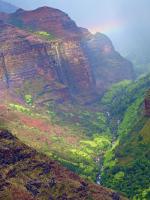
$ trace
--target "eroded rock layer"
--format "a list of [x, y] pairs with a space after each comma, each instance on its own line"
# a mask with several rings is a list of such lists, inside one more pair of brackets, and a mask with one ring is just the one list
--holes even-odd
[[52, 100], [63, 101], [69, 99], [75, 99], [84, 102], [91, 102], [96, 100], [98, 96], [102, 94], [109, 86], [124, 79], [134, 79], [134, 74], [132, 68], [132, 64], [119, 55], [115, 50], [110, 40], [102, 34], [91, 35], [86, 29], [80, 28], [66, 14], [59, 10], [47, 7], [43, 7], [32, 11], [25, 11], [21, 9], [12, 14], [0, 14], [0, 76], [1, 78], [0, 87], [4, 89], [4, 85], [12, 90], [16, 94], [22, 97], [26, 94], [32, 94], [33, 98], [38, 101], [47, 101]]

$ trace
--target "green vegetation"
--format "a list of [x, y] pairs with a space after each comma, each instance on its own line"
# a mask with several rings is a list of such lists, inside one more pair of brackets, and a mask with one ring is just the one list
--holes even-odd
[[33, 100], [32, 95], [25, 95], [25, 97], [24, 98], [26, 103], [31, 106], [33, 105]]
[[113, 85], [105, 94], [101, 101], [101, 103], [108, 106], [112, 106], [112, 104], [115, 104], [118, 97], [118, 95], [124, 94], [125, 90], [132, 82], [133, 81], [125, 80], [123, 81], [122, 81]]
[[118, 133], [119, 137], [121, 137], [130, 132], [131, 131], [132, 131], [133, 126], [136, 125], [137, 121], [138, 123], [139, 109], [143, 102], [143, 97], [140, 97], [136, 99], [133, 104], [130, 105], [132, 106], [129, 106], [125, 113], [124, 117], [120, 125], [119, 124]]
[[110, 111], [112, 116], [115, 117], [117, 116], [120, 120], [122, 120], [124, 116], [124, 114], [128, 108], [136, 99], [140, 97], [142, 98], [145, 96], [145, 92], [149, 89], [150, 85], [150, 75], [146, 75], [148, 76], [143, 76], [143, 77], [135, 81], [136, 82], [126, 81], [126, 80], [119, 83], [113, 85], [105, 94], [101, 101], [101, 104], [105, 107], [106, 107], [108, 111]]
[[24, 105], [16, 104], [11, 104], [13, 103], [9, 104], [10, 108], [20, 112], [22, 112], [30, 115], [31, 114], [31, 110], [30, 109], [23, 106]]
[[143, 104], [145, 93], [150, 87], [150, 77], [149, 75], [139, 79], [135, 82], [127, 84], [120, 83], [120, 90], [118, 85], [113, 86], [105, 95], [102, 100], [102, 102], [105, 107], [110, 113], [110, 124], [114, 121], [120, 120], [119, 122], [115, 127], [115, 134], [118, 135], [118, 141], [114, 143], [112, 149], [107, 152], [104, 157], [104, 163], [102, 175], [102, 181], [103, 185], [124, 193], [126, 195], [131, 199], [136, 200], [146, 200], [150, 199], [150, 183], [149, 179], [150, 175], [150, 147], [150, 135], [148, 134], [150, 129], [150, 122], [149, 118], [145, 117], [143, 109]]
[[52, 40], [56, 39], [54, 35], [51, 33], [50, 33], [43, 31], [38, 31], [33, 33], [36, 34], [36, 35], [48, 40]]
[[[63, 165], [87, 179], [92, 181], [96, 181], [96, 177], [98, 173], [99, 169], [99, 163], [95, 161], [103, 155], [106, 151], [111, 145], [111, 140], [112, 140], [109, 128], [107, 126], [107, 120], [104, 114], [100, 112], [95, 112], [88, 110], [86, 111], [77, 107], [72, 110], [72, 112], [60, 112], [61, 114], [60, 116], [58, 110], [56, 111], [54, 105], [49, 105], [49, 109], [45, 113], [45, 109], [41, 110], [39, 115], [36, 108], [30, 106], [32, 102], [32, 98], [31, 95], [25, 95], [24, 99], [27, 105], [25, 106], [18, 104], [11, 103], [9, 106], [12, 111], [15, 111], [15, 118], [11, 119], [13, 123], [9, 123], [8, 128], [14, 132], [20, 139], [30, 146], [34, 147], [39, 151], [44, 153], [63, 164]], [[77, 121], [74, 123], [75, 118]]]
[[92, 200], [99, 199], [99, 194], [102, 199], [109, 199], [110, 195], [112, 191], [100, 188], [100, 187], [95, 188], [95, 185], [90, 183], [86, 181], [80, 177], [72, 173], [63, 167], [62, 167], [56, 162], [40, 153], [25, 145], [19, 140], [15, 138], [12, 134], [5, 131], [0, 131], [0, 157], [1, 155], [0, 171], [3, 176], [6, 177], [9, 184], [6, 184], [6, 180], [1, 178], [1, 184], [5, 184], [3, 191], [1, 187], [0, 198], [2, 200], [27, 200], [36, 199], [40, 200], [59, 199], [63, 200], [68, 199], [74, 199], [78, 200], [81, 199]]
[[[49, 104], [48, 109], [49, 107], [48, 113], [53, 123], [54, 124], [58, 124], [63, 127], [63, 126], [67, 126], [71, 130], [76, 130], [76, 135], [80, 135], [80, 139], [78, 145], [75, 146], [70, 144], [66, 146], [62, 141], [62, 139], [58, 143], [59, 146], [53, 155], [54, 159], [58, 160], [65, 166], [73, 171], [90, 180], [96, 181], [96, 177], [98, 173], [98, 163], [96, 163], [96, 159], [103, 155], [106, 151], [111, 145], [112, 137], [108, 126], [107, 125], [107, 119], [105, 115], [101, 112], [94, 112], [90, 110], [75, 106], [65, 107], [52, 104]], [[56, 142], [57, 138], [55, 138], [55, 148], [56, 146]], [[64, 150], [63, 151], [58, 151], [59, 148]], [[66, 109], [69, 108], [66, 113]], [[65, 151], [64, 148], [64, 144], [65, 146]]]
[[63, 165], [75, 172], [79, 174], [85, 178], [96, 181], [96, 176], [98, 173], [98, 166], [95, 161], [100, 155], [101, 154], [106, 151], [111, 144], [110, 142], [110, 138], [106, 136], [107, 137], [104, 136], [94, 135], [92, 138], [81, 140], [79, 146], [75, 148], [73, 148], [69, 150], [70, 152], [66, 158], [64, 159], [63, 160], [60, 156], [58, 159]]
[[[49, 112], [51, 113], [55, 113], [56, 116], [57, 114], [57, 120], [60, 125], [72, 125], [78, 127], [83, 130], [87, 136], [91, 137], [95, 134], [98, 134], [107, 136], [111, 136], [111, 133], [108, 125], [108, 121], [106, 116], [103, 112], [97, 111], [93, 111], [89, 109], [83, 107], [73, 106], [70, 105], [69, 109], [66, 112], [66, 107], [63, 108], [58, 106], [52, 105], [49, 108]], [[59, 121], [58, 119], [59, 117]]]
[[[143, 103], [145, 92], [150, 88], [150, 77], [149, 75], [132, 82], [126, 80], [116, 84], [106, 92], [99, 105], [96, 103], [94, 108], [67, 104], [46, 103], [45, 108], [35, 108], [31, 91], [23, 93], [25, 105], [13, 104], [15, 103], [9, 104], [9, 108], [15, 113], [15, 117], [11, 117], [15, 120], [11, 123], [6, 124], [10, 130], [14, 130], [13, 132], [23, 141], [30, 146], [46, 154], [59, 162], [71, 170], [92, 181], [96, 181], [96, 177], [99, 171], [99, 166], [103, 161], [102, 174], [102, 183], [104, 186], [112, 188], [123, 193], [133, 200], [148, 200], [150, 193], [149, 189], [150, 185], [149, 181], [150, 171], [149, 153], [150, 139], [149, 133], [150, 127], [150, 122], [149, 118], [143, 115]], [[20, 129], [23, 134], [20, 136]]]

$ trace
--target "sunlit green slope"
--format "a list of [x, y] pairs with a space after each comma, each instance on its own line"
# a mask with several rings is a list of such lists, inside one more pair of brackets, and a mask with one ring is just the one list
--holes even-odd
[[[144, 104], [144, 100], [145, 92], [149, 89], [150, 85], [150, 76], [148, 75], [133, 83], [127, 82], [123, 82], [117, 85], [113, 86], [103, 98], [102, 102], [106, 107], [110, 113], [110, 124], [115, 121], [114, 131], [118, 138], [114, 144], [113, 148], [106, 153], [104, 161], [104, 165], [102, 177], [102, 181], [104, 185], [115, 189], [124, 193], [132, 199], [141, 200], [146, 200], [150, 199], [150, 156], [150, 117], [145, 115]], [[118, 123], [116, 126], [116, 121]]]

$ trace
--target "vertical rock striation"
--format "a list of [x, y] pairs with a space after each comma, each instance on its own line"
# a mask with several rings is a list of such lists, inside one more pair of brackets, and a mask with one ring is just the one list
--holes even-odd
[[111, 84], [118, 82], [124, 79], [131, 79], [134, 77], [131, 63], [119, 55], [115, 50], [110, 40], [102, 34], [91, 35], [86, 29], [80, 28], [70, 19], [68, 15], [57, 9], [43, 7], [32, 11], [27, 11], [20, 9], [12, 14], [0, 14], [0, 44], [1, 48], [0, 52], [3, 57], [3, 62], [7, 68], [7, 77], [4, 71], [4, 65], [1, 60], [1, 70], [3, 67], [3, 75], [1, 71], [1, 81], [5, 79], [8, 85], [8, 76], [9, 78], [9, 85], [18, 96], [18, 93], [22, 97], [26, 94], [32, 94], [35, 100], [39, 101], [40, 97], [43, 101], [54, 100], [62, 101], [70, 98], [81, 102], [91, 102], [96, 100], [98, 96], [102, 94]]

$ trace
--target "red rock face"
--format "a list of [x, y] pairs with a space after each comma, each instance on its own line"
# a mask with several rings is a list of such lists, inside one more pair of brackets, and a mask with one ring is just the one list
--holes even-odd
[[11, 22], [12, 23], [16, 25], [18, 22], [18, 26], [20, 26], [26, 29], [28, 29], [36, 31], [45, 31], [51, 33], [56, 37], [59, 38], [68, 39], [68, 37], [71, 38], [78, 38], [80, 35], [80, 30], [76, 25], [74, 21], [72, 21], [68, 15], [61, 11], [60, 10], [47, 7], [43, 7], [32, 11], [25, 11], [20, 9], [15, 13], [10, 15], [9, 19]]
[[[57, 80], [57, 75], [54, 69], [53, 64], [53, 57], [48, 56], [46, 47], [42, 40], [39, 39], [34, 36], [16, 28], [9, 25], [1, 25], [0, 34], [1, 53], [0, 60], [0, 68], [1, 80], [2, 80], [0, 85], [4, 88], [4, 84], [20, 96], [24, 95], [28, 93], [33, 95], [35, 99], [39, 93], [44, 93], [45, 87], [47, 87], [53, 83], [53, 90], [62, 93], [61, 90], [67, 90], [67, 86], [63, 85], [54, 84]], [[58, 99], [62, 96], [58, 93]], [[63, 99], [65, 95], [69, 95], [65, 93], [63, 95]], [[49, 94], [47, 98], [51, 98]], [[50, 94], [54, 93], [52, 90]]]
[[[64, 67], [62, 70], [64, 74], [64, 78], [63, 83], [66, 84], [70, 85], [71, 90], [76, 92], [77, 93], [88, 92], [89, 89], [91, 91], [93, 88], [94, 90], [94, 79], [92, 75], [92, 71], [90, 66], [88, 58], [84, 52], [79, 41], [69, 40], [71, 41], [66, 41], [62, 42], [58, 48], [59, 50], [60, 56], [58, 56], [58, 58], [60, 57], [60, 65]], [[56, 49], [56, 44], [55, 47]]]
[[[0, 20], [4, 20], [0, 24], [0, 44], [1, 48], [0, 53], [0, 76], [2, 81], [0, 81], [0, 87], [4, 89], [4, 82], [7, 87], [13, 88], [16, 94], [23, 96], [26, 94], [32, 94], [37, 101], [42, 97], [45, 101], [54, 99], [60, 101], [71, 96], [76, 99], [85, 99], [82, 101], [92, 101], [97, 98], [97, 93], [101, 94], [112, 84], [125, 79], [132, 79], [133, 77], [132, 64], [120, 56], [114, 49], [112, 44], [108, 38], [101, 34], [94, 36], [85, 29], [77, 27], [75, 23], [63, 12], [52, 8], [45, 7], [32, 11], [25, 11], [20, 9], [15, 13], [8, 15], [0, 15]], [[36, 31], [44, 31], [55, 36], [53, 39], [47, 39], [43, 37], [37, 36]]]
[[98, 33], [97, 34], [86, 37], [84, 44], [85, 51], [87, 52], [89, 59], [90, 62], [92, 67], [96, 82], [97, 91], [101, 94], [109, 87], [114, 83], [118, 82], [125, 79], [132, 79], [134, 78], [134, 74], [132, 65], [129, 61], [125, 59], [117, 52], [115, 50], [110, 40], [105, 35]]
[[[4, 82], [7, 87], [13, 88], [15, 92], [24, 95], [28, 93], [33, 95], [34, 99], [40, 96], [44, 96], [44, 101], [51, 99], [59, 100], [61, 98], [66, 99], [73, 94], [88, 93], [94, 89], [94, 83], [89, 63], [84, 53], [80, 47], [80, 43], [76, 41], [61, 41], [57, 40], [53, 41], [45, 41], [37, 37], [33, 34], [31, 34], [10, 25], [1, 24], [0, 35], [1, 52], [0, 61], [0, 66], [1, 88], [4, 87]], [[12, 33], [10, 36], [10, 32]]]

